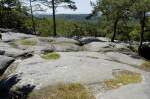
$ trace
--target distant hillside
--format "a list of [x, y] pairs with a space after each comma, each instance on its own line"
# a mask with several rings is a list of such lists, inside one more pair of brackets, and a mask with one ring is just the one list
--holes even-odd
[[[56, 17], [58, 19], [70, 20], [75, 21], [87, 21], [86, 18], [88, 15], [89, 14], [57, 14]], [[48, 17], [52, 17], [52, 15], [36, 15], [36, 17], [41, 18]], [[92, 18], [91, 20], [93, 21], [97, 19], [98, 18]]]

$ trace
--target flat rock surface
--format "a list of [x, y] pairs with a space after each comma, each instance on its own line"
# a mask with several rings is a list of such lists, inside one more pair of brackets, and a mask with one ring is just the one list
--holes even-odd
[[35, 84], [37, 88], [39, 88], [48, 85], [52, 85], [56, 83], [63, 82], [80, 82], [89, 84], [91, 83], [100, 82], [106, 79], [112, 78], [112, 72], [115, 70], [121, 69], [122, 70], [128, 70], [136, 72], [141, 72], [141, 71], [127, 64], [124, 64], [113, 61], [109, 61], [111, 60], [111, 57], [109, 57], [106, 55], [102, 53], [94, 52], [59, 52], [61, 58], [57, 60], [45, 60], [40, 57], [40, 55], [36, 54], [35, 56], [22, 61], [21, 61], [16, 70], [15, 73], [20, 74], [21, 74], [22, 78], [22, 79], [19, 84], [21, 85], [24, 84], [29, 84], [27, 83]]

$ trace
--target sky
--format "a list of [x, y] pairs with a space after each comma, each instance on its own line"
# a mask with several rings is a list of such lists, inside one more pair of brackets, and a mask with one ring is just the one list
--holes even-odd
[[77, 3], [76, 4], [76, 5], [78, 9], [75, 11], [69, 9], [59, 8], [57, 9], [57, 13], [60, 14], [60, 13], [63, 14], [87, 14], [91, 13], [92, 9], [92, 6], [90, 5], [90, 1], [97, 1], [95, 0], [72, 0]]
[[[87, 14], [91, 13], [92, 9], [92, 5], [91, 7], [90, 2], [91, 1], [95, 2], [97, 0], [72, 0], [75, 2], [78, 9], [74, 11], [74, 10], [67, 9], [63, 8], [57, 8], [56, 14]], [[52, 9], [48, 9], [47, 12], [43, 12], [47, 14], [52, 14]], [[37, 12], [40, 13], [44, 13], [42, 12]]]

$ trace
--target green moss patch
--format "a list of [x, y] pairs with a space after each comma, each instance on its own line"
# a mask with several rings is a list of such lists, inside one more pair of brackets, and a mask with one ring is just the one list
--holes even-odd
[[56, 60], [60, 58], [60, 55], [57, 53], [53, 52], [51, 53], [45, 53], [41, 55], [42, 58], [48, 60]]
[[150, 72], [150, 61], [145, 61], [140, 67], [140, 69]]
[[104, 88], [109, 90], [114, 89], [116, 89], [124, 85], [132, 84], [136, 83], [140, 83], [142, 80], [142, 78], [140, 74], [139, 73], [135, 73], [130, 71], [124, 70], [126, 71], [120, 71], [116, 73], [113, 74], [114, 78], [112, 79], [106, 80], [102, 82], [104, 86]]
[[93, 96], [88, 92], [84, 86], [78, 83], [72, 83], [68, 84], [59, 84], [55, 86], [48, 86], [39, 90], [36, 91], [30, 94], [28, 99], [95, 99], [94, 96]]

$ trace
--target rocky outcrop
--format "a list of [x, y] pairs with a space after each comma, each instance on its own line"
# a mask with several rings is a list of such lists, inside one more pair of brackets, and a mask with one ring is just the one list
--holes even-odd
[[3, 55], [16, 58], [17, 57], [18, 57], [26, 53], [25, 51], [15, 48], [14, 48], [10, 45], [8, 43], [0, 42], [0, 48], [1, 52], [0, 50], [0, 55]]
[[[132, 95], [137, 96], [139, 95], [139, 92], [143, 96], [149, 92], [149, 88], [147, 89], [149, 82], [145, 77], [149, 77], [149, 74], [137, 68], [145, 61], [143, 59], [129, 49], [130, 44], [124, 42], [120, 42], [114, 43], [110, 42], [110, 39], [102, 37], [88, 37], [78, 38], [77, 40], [69, 38], [61, 37], [56, 38], [54, 37], [38, 37], [30, 35], [15, 33], [9, 31], [9, 33], [3, 33], [3, 41], [0, 41], [0, 74], [4, 73], [4, 72], [10, 76], [17, 74], [20, 80], [17, 82], [15, 86], [20, 87], [27, 85], [31, 85], [35, 86], [35, 89], [39, 89], [50, 85], [54, 85], [58, 83], [78, 82], [86, 85], [92, 89], [93, 88], [97, 95], [95, 99], [101, 99], [102, 96], [105, 99], [110, 99], [112, 95], [114, 99], [118, 98], [119, 99], [124, 99], [127, 97], [123, 98], [118, 97], [111, 94], [107, 95], [103, 96], [103, 93], [100, 91], [103, 90], [101, 82], [107, 79], [111, 79], [113, 76], [112, 72], [119, 70], [126, 70], [136, 72], [141, 74], [144, 79], [144, 84], [134, 85], [132, 92]], [[55, 60], [47, 60], [41, 56], [46, 52], [53, 52], [57, 53], [60, 57]], [[130, 89], [125, 90], [121, 90], [120, 89], [121, 93], [125, 93], [128, 98], [131, 99], [128, 91], [133, 88], [131, 86]], [[118, 90], [116, 95], [121, 95]], [[138, 46], [134, 42], [133, 46]], [[144, 99], [150, 99], [145, 97], [141, 97]], [[139, 91], [138, 89], [142, 89], [143, 92]], [[15, 60], [15, 61], [11, 66], [10, 64]], [[15, 67], [12, 70], [13, 65]], [[4, 71], [7, 69], [9, 71]], [[7, 67], [10, 66], [10, 68]]]
[[14, 60], [14, 58], [9, 57], [5, 56], [1, 56], [0, 54], [0, 77], [8, 67]]
[[131, 50], [127, 47], [130, 45], [123, 43], [119, 43], [105, 42], [91, 42], [93, 43], [86, 44], [83, 46], [83, 50], [88, 51], [96, 52], [100, 52], [115, 51], [129, 51]]
[[5, 32], [7, 33], [2, 33], [2, 41], [6, 42], [10, 42], [14, 40], [21, 39], [35, 37], [33, 35], [29, 35], [21, 33], [9, 32]]

